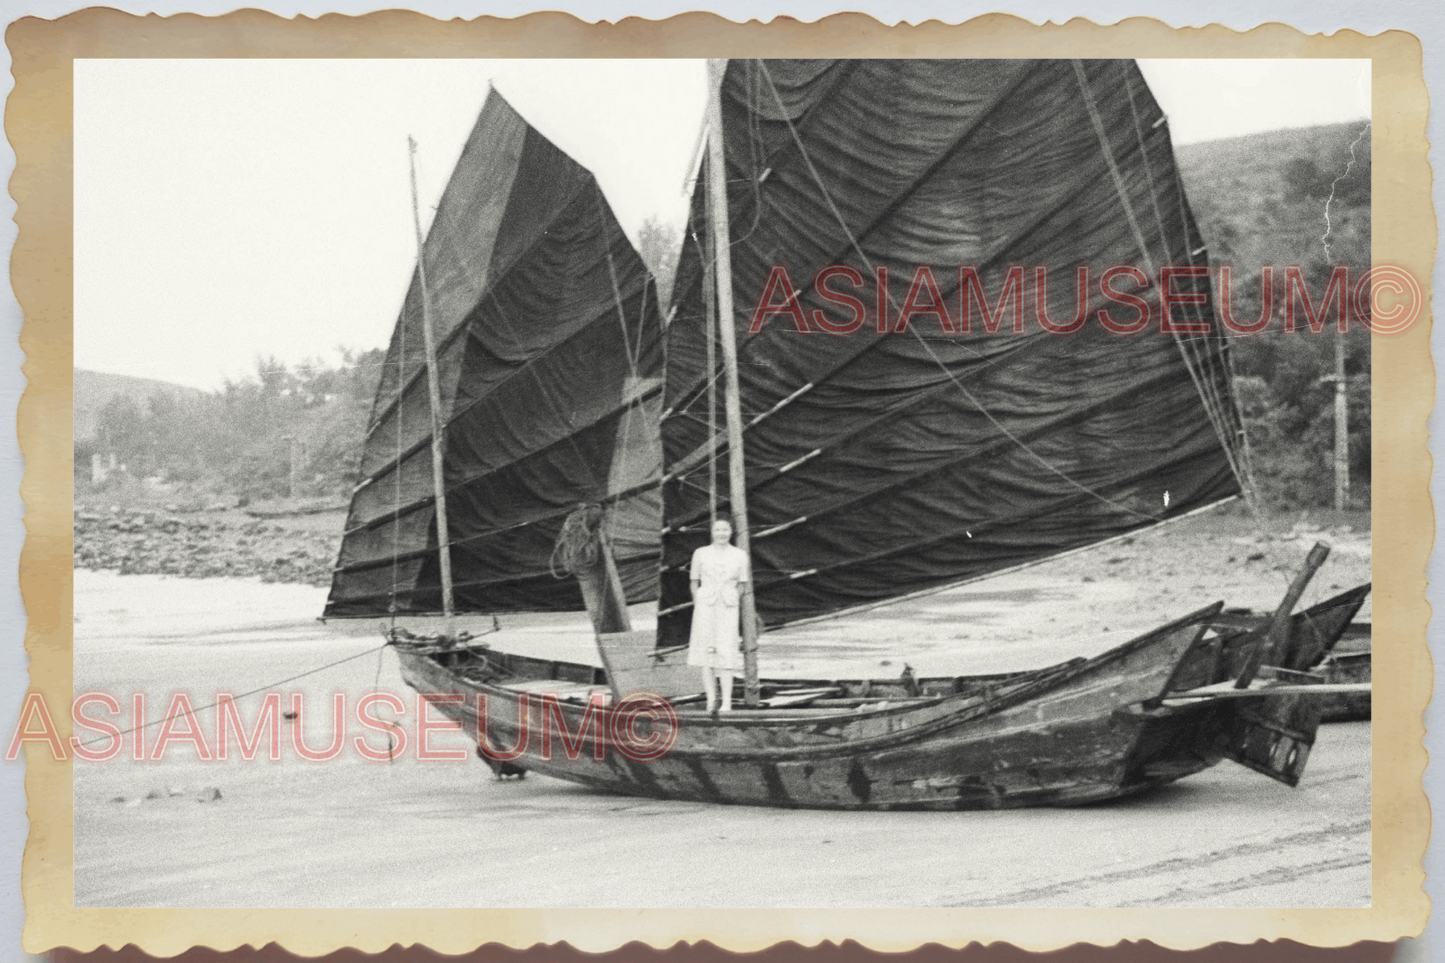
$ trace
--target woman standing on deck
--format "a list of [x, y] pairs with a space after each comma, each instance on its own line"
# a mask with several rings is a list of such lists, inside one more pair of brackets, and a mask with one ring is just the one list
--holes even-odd
[[750, 590], [750, 569], [748, 557], [742, 550], [730, 544], [732, 525], [727, 519], [719, 518], [712, 523], [710, 544], [695, 550], [691, 562], [691, 590], [694, 608], [689, 644], [688, 664], [702, 667], [708, 712], [718, 711], [718, 689], [721, 688], [721, 711], [730, 711], [734, 677], [743, 670], [739, 615], [741, 594]]

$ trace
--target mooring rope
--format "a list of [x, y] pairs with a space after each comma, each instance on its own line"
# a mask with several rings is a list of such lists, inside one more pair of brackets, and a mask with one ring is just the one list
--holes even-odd
[[[389, 641], [383, 644], [321, 666], [262, 686], [234, 696], [229, 696], [204, 706], [198, 707], [126, 729], [114, 734], [107, 734], [84, 742], [72, 741], [73, 746], [86, 746], [105, 740], [111, 740], [186, 716], [193, 716], [198, 713], [216, 708], [224, 702], [234, 702], [266, 691], [326, 670], [370, 655], [383, 650], [393, 643]], [[380, 664], [378, 664], [378, 682], [379, 680]]]

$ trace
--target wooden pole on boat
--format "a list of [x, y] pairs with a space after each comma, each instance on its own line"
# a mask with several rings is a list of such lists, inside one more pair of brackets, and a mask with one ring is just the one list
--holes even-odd
[[[738, 547], [751, 559], [746, 496], [746, 484], [739, 390], [737, 352], [735, 340], [725, 163], [722, 133], [721, 85], [727, 61], [723, 59], [709, 59], [709, 95], [707, 117], [709, 132], [708, 157], [708, 194], [715, 269], [718, 329], [724, 364], [725, 407], [728, 436], [731, 506]], [[754, 707], [759, 703], [757, 652], [757, 623], [752, 582], [739, 601], [745, 677], [745, 706]]]
[[1276, 665], [1287, 652], [1290, 615], [1312, 578], [1329, 556], [1330, 548], [1326, 543], [1318, 542], [1311, 549], [1300, 571], [1296, 574], [1276, 611], [1254, 642], [1234, 683], [1236, 689], [1246, 689], [1253, 681], [1262, 665]]
[[415, 164], [416, 142], [408, 136], [414, 226], [418, 255], [418, 273], [421, 302], [421, 325], [423, 333], [428, 384], [433, 485], [435, 496], [443, 612], [446, 635], [455, 636], [453, 590], [444, 478], [440, 412], [441, 406], [434, 339], [429, 316], [429, 299], [425, 267], [423, 238], [420, 226], [417, 184]]

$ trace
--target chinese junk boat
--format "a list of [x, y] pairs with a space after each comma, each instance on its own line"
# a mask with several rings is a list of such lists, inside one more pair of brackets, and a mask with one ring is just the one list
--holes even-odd
[[[1314, 741], [1320, 695], [1340, 693], [1316, 671], [1365, 599], [1368, 585], [1291, 614], [1329, 549], [1316, 545], [1273, 615], [1244, 618], [1211, 604], [1104, 653], [1026, 672], [938, 678], [771, 680], [756, 677], [756, 631], [833, 617], [1025, 566], [1181, 517], [1242, 494], [1247, 468], [1224, 340], [1216, 332], [1207, 276], [1178, 271], [1170, 332], [1124, 337], [1105, 327], [1135, 320], [1094, 282], [1110, 267], [1208, 264], [1180, 182], [1164, 117], [1133, 61], [802, 60], [713, 63], [707, 146], [666, 325], [649, 276], [591, 177], [492, 93], [435, 215], [391, 347], [327, 610], [329, 617], [589, 610], [604, 668], [507, 654], [452, 628], [427, 636], [391, 630], [405, 680], [420, 692], [464, 695], [437, 704], [479, 742], [479, 754], [502, 774], [531, 770], [605, 790], [664, 798], [796, 807], [965, 809], [1096, 802], [1175, 780], [1229, 758], [1294, 786]], [[697, 672], [683, 663], [691, 616], [686, 564], [718, 511], [732, 517], [753, 566], [754, 592], [743, 594], [746, 704], [729, 713], [705, 712]], [[627, 604], [658, 599], [656, 631], [632, 631]], [[1126, 289], [1159, 324], [1160, 288], [1141, 279]]]

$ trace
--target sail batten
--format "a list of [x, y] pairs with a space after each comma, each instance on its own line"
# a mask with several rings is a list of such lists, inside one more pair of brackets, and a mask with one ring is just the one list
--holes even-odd
[[[949, 471], [968, 458], [991, 457], [1007, 452], [1020, 440], [1027, 441], [1072, 422], [1082, 421], [1102, 408], [1120, 402], [1120, 397], [1093, 400], [1089, 405], [1056, 414], [1053, 418], [1016, 432], [1013, 438], [994, 435], [977, 450], [965, 453], [956, 448], [937, 463], [921, 468], [915, 473], [891, 477], [887, 488], [871, 490], [867, 498], [891, 490], [902, 490], [933, 475]], [[916, 394], [909, 402], [885, 413], [857, 428], [844, 431], [832, 449], [813, 449], [794, 461], [772, 471], [756, 470], [749, 479], [749, 491], [757, 491], [785, 479], [785, 475], [828, 451], [833, 450], [868, 431], [874, 430], [905, 417], [934, 395], [955, 389], [951, 383], [945, 381], [933, 389]], [[848, 500], [812, 507], [809, 518], [845, 512], [855, 507], [860, 499], [855, 497]], [[762, 538], [799, 523], [799, 518], [753, 535]], [[1156, 380], [1174, 377], [1166, 373], [1132, 386], [1131, 390], [1153, 387]], [[705, 513], [689, 519], [678, 519], [673, 523], [685, 527], [708, 518]], [[1160, 520], [1153, 513], [1142, 513], [1152, 520]], [[816, 486], [817, 480], [797, 482]], [[1078, 492], [1078, 496], [1090, 497], [1087, 492]], [[1077, 479], [1087, 484], [1091, 479]], [[981, 521], [980, 527], [989, 524]]]
[[[486, 397], [473, 399], [465, 408], [451, 410], [443, 421], [443, 431], [476, 406], [485, 403], [497, 404], [497, 393], [505, 389], [507, 382], [523, 377], [530, 373], [531, 361], [508, 374], [507, 379], [494, 386]], [[399, 462], [395, 460], [383, 462], [371, 469], [364, 483], [371, 483], [382, 477]], [[393, 415], [400, 398], [394, 400], [374, 417], [373, 431]], [[412, 443], [401, 455], [402, 460], [430, 443], [430, 431]], [[404, 392], [425, 390], [424, 373], [417, 373], [408, 383]], [[467, 330], [457, 330], [450, 335], [447, 343], [438, 345], [439, 353], [444, 352], [458, 340], [467, 336]], [[585, 325], [573, 333], [574, 338], [586, 333], [590, 327], [602, 318], [598, 316], [588, 319]], [[629, 298], [643, 294], [642, 288], [626, 292], [624, 296]]]
[[[493, 90], [481, 112], [439, 204], [421, 254], [431, 296], [426, 304], [436, 328], [443, 477], [458, 612], [581, 610], [582, 598], [573, 579], [553, 577], [550, 561], [562, 521], [581, 502], [610, 505], [609, 524], [624, 584], [636, 601], [654, 595], [660, 508], [661, 447], [657, 429], [662, 380], [661, 320], [652, 278], [620, 227], [593, 176], [535, 130]], [[415, 273], [387, 357], [362, 456], [363, 483], [354, 492], [326, 612], [330, 617], [435, 611], [440, 598], [433, 472], [427, 456], [432, 436], [420, 347], [418, 286]]]
[[[844, 263], [856, 260], [855, 243], [866, 242], [880, 225], [927, 182], [928, 178], [960, 148], [991, 115], [991, 109], [1001, 103], [1004, 92], [988, 100], [980, 111], [961, 129], [954, 130], [952, 139], [943, 148], [934, 148], [934, 159], [923, 171], [914, 173], [906, 182], [898, 185], [879, 202], [879, 207], [868, 211], [866, 221], [857, 227], [841, 224], [847, 236], [837, 242], [830, 255], [813, 259], [819, 264]], [[781, 143], [766, 160], [770, 177], [778, 175], [777, 164], [783, 155], [803, 156], [796, 150], [795, 139], [779, 138]], [[670, 384], [679, 395], [669, 403], [680, 410], [699, 399], [705, 387], [705, 378], [692, 388], [675, 387]], [[700, 295], [701, 274], [694, 270], [689, 272], [687, 286], [680, 284], [675, 288], [675, 300], [680, 292], [684, 295], [679, 304], [686, 303], [686, 295]], [[733, 215], [733, 221], [748, 223], [755, 213], [748, 209], [748, 202], [757, 198], [745, 194], [740, 197], [739, 211]], [[747, 250], [764, 261], [770, 252], [753, 239], [751, 230], [743, 237]], [[823, 95], [833, 90], [836, 84], [830, 84], [816, 91], [803, 120], [812, 115], [823, 101]], [[897, 126], [897, 118], [877, 117], [877, 130], [888, 130]], [[853, 72], [857, 61], [840, 61], [840, 74], [845, 77]], [[759, 62], [741, 62], [743, 70], [752, 69], [761, 76], [766, 67]], [[740, 360], [754, 344], [762, 344], [749, 338], [738, 345]], [[791, 119], [788, 113], [779, 112], [767, 118], [786, 122]], [[749, 106], [760, 115], [767, 115], [761, 103], [750, 102]], [[886, 183], [889, 172], [880, 169], [876, 172], [878, 183]], [[806, 123], [793, 123], [800, 136], [807, 127]], [[692, 267], [691, 263], [680, 263], [678, 270], [681, 277], [685, 267]], [[805, 247], [795, 244], [788, 249], [790, 254]], [[806, 183], [801, 193], [809, 193], [814, 185]], [[814, 198], [811, 202], [816, 209], [826, 208]], [[829, 224], [829, 230], [818, 235], [837, 234]], [[749, 93], [749, 98], [761, 98], [761, 93]], [[844, 358], [839, 364], [847, 364], [850, 359]], [[806, 179], [809, 175], [801, 174], [799, 179]], [[782, 405], [791, 399], [782, 399]]]
[[[450, 474], [447, 480], [447, 493], [459, 492], [470, 486], [515, 469], [528, 458], [541, 457], [556, 446], [571, 444], [571, 434], [554, 435], [540, 434], [533, 437], [530, 450], [518, 454], [510, 461], [479, 463], [473, 469]], [[645, 407], [660, 395], [661, 387], [659, 383], [624, 401], [622, 405], [600, 413], [577, 426], [584, 430], [598, 425], [605, 421], [615, 421], [632, 413], [636, 414], [639, 425], [648, 417]], [[399, 505], [393, 504], [382, 514], [363, 520], [346, 532], [363, 530], [385, 522], [389, 519], [423, 508], [432, 502], [434, 496], [422, 493], [416, 500]], [[390, 466], [374, 476], [378, 496], [385, 498], [384, 485], [394, 466]], [[429, 437], [414, 445], [401, 464], [426, 452]]]
[[[750, 514], [763, 536], [752, 546], [758, 608], [767, 625], [780, 625], [1045, 558], [1229, 498], [1239, 491], [1225, 434], [1238, 423], [1217, 336], [1185, 348], [1157, 330], [1158, 291], [1141, 291], [1157, 318], [1153, 332], [1122, 338], [1099, 327], [1094, 314], [1107, 304], [1096, 287], [1104, 268], [1140, 259], [1140, 242], [1160, 263], [1185, 262], [1201, 244], [1173, 169], [1167, 127], [1134, 133], [1133, 118], [1158, 111], [1132, 61], [1084, 61], [1085, 87], [1067, 61], [863, 61], [840, 78], [826, 62], [734, 62], [723, 81], [736, 312], [743, 408], [753, 416], [744, 433]], [[732, 453], [689, 415], [714, 373], [706, 368], [698, 253], [683, 253], [668, 345], [664, 551], [659, 645], [674, 644], [687, 633], [685, 560], [704, 536], [690, 528], [708, 513], [693, 478], [715, 451], [717, 472], [726, 473]], [[1017, 300], [1022, 317], [1074, 317], [1074, 267], [1090, 269], [1084, 329], [1065, 338], [1039, 330], [959, 333], [924, 312], [899, 332], [896, 317], [917, 270], [930, 271], [946, 311], [961, 322], [966, 265], [992, 300], [1015, 265], [1029, 266]], [[749, 335], [751, 316], [777, 265], [788, 269], [805, 319], [841, 311], [811, 286], [816, 272], [831, 264], [851, 266], [864, 281], [862, 322], [847, 336], [799, 332], [787, 316], [773, 317]], [[1118, 134], [1106, 159], [1083, 100], [1093, 91], [1099, 123]], [[1056, 281], [1040, 305], [1031, 284], [1034, 265], [1048, 269]]]
[[[507, 525], [470, 535], [465, 539], [453, 539], [453, 546], [463, 542], [469, 545], [474, 545], [532, 525], [560, 522], [576, 508], [572, 504], [522, 518]], [[597, 499], [596, 503], [605, 508], [619, 505], [655, 492], [658, 486], [656, 480], [649, 480], [641, 484], [617, 491]], [[425, 555], [429, 549], [414, 548], [407, 551], [354, 563], [350, 566], [337, 566], [337, 571], [349, 568], [363, 568], [387, 565], [398, 559], [404, 560]], [[638, 543], [646, 546], [646, 551], [640, 553], [656, 558], [659, 551], [655, 538], [648, 537]], [[384, 519], [374, 523], [373, 528], [394, 519]], [[369, 530], [365, 527], [346, 533], [352, 534]], [[621, 533], [614, 531], [613, 536], [614, 540], [621, 538]]]

